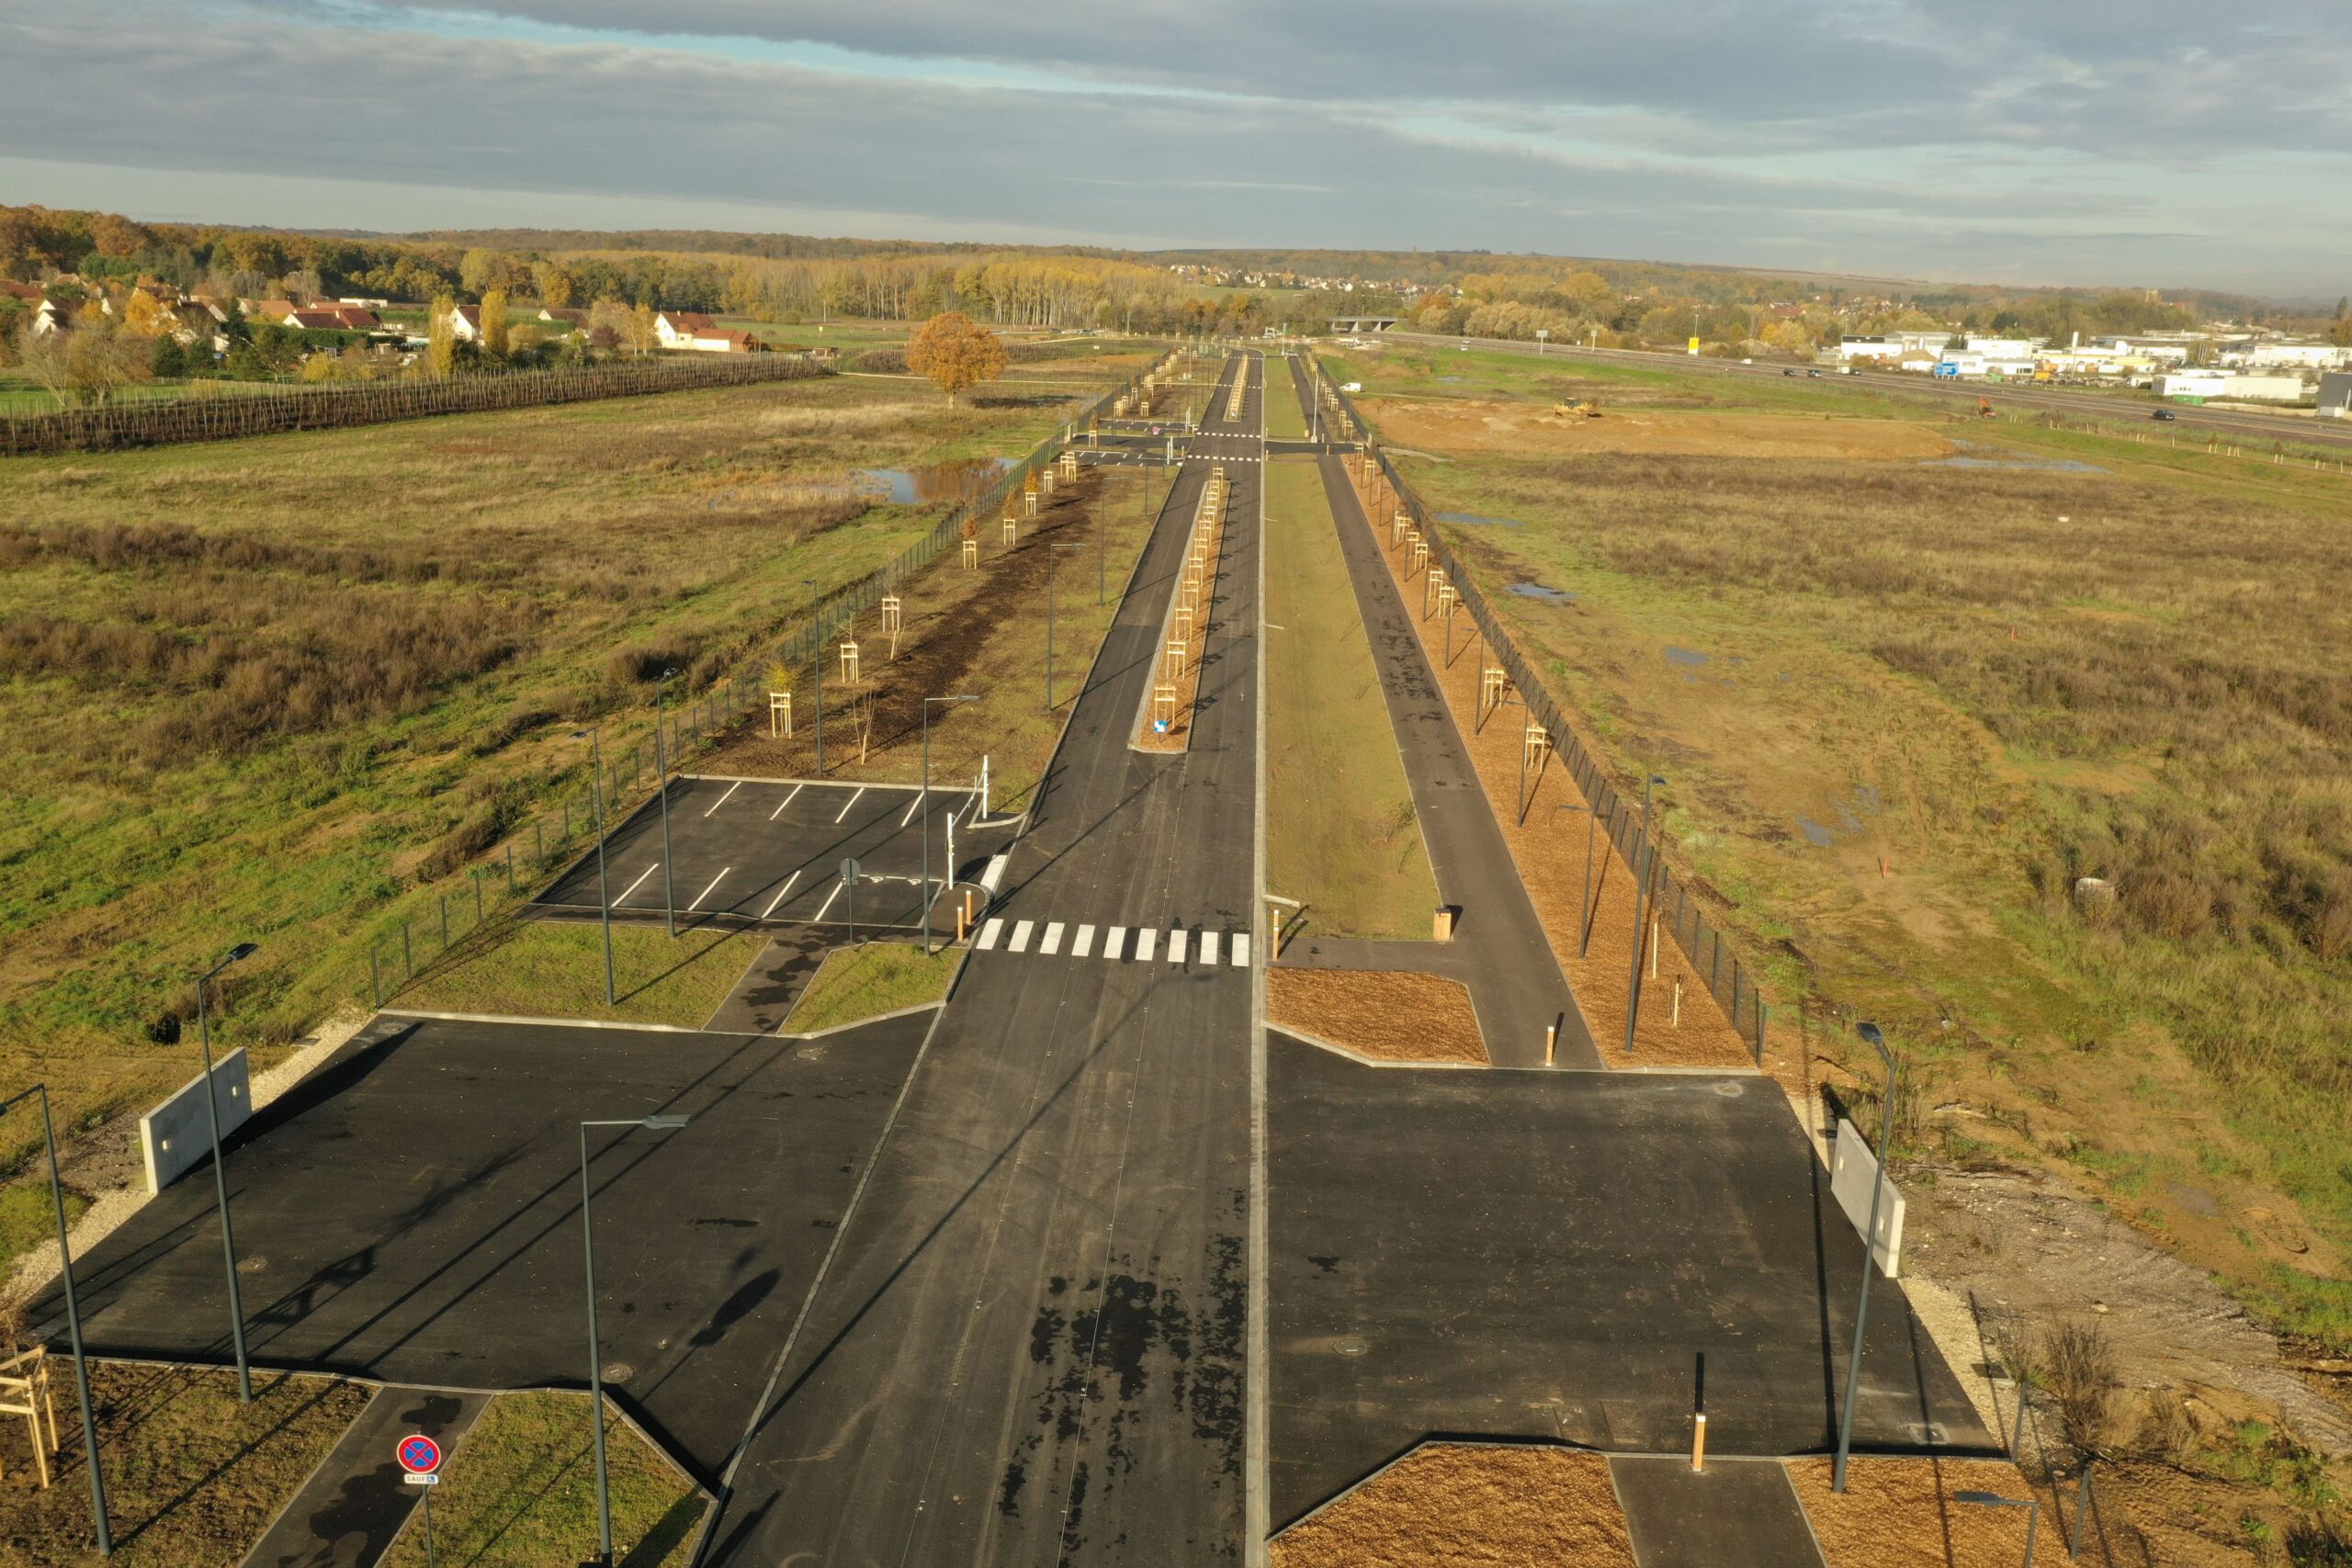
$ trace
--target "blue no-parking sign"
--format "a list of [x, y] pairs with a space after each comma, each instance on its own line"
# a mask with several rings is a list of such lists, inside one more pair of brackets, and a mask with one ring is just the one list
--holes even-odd
[[442, 1461], [442, 1451], [435, 1441], [424, 1434], [412, 1434], [401, 1439], [396, 1450], [396, 1457], [402, 1469], [411, 1474], [422, 1475], [435, 1473]]

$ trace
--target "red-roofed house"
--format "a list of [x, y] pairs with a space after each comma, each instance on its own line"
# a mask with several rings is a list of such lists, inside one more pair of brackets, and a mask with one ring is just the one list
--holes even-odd
[[689, 347], [696, 335], [714, 328], [714, 319], [707, 313], [677, 310], [669, 310], [657, 314], [655, 321], [657, 337], [662, 346], [674, 348]]
[[700, 331], [680, 345], [695, 351], [717, 353], [745, 353], [757, 352], [761, 345], [752, 333], [744, 331], [724, 331], [712, 328]]

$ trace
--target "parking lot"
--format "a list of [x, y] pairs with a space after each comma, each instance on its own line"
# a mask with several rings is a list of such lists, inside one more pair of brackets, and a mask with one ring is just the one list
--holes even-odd
[[[913, 929], [921, 925], [924, 820], [921, 789], [910, 785], [734, 779], [685, 775], [671, 782], [668, 803], [669, 873], [663, 876], [663, 825], [659, 796], [615, 829], [606, 841], [605, 880], [615, 913], [634, 919], [661, 917], [670, 898], [681, 920], [760, 926], [815, 924], [867, 931]], [[1011, 841], [1012, 820], [975, 821], [977, 791], [933, 787], [929, 817], [931, 872], [935, 889], [973, 877]], [[593, 849], [572, 864], [537, 901], [543, 910], [594, 914], [599, 908], [598, 858]], [[855, 887], [843, 884], [840, 867], [849, 858], [859, 863]]]
[[[614, 1394], [707, 1480], [726, 1460], [814, 1279], [934, 1014], [923, 1012], [807, 1041], [612, 1027], [498, 1024], [382, 1016], [235, 1137], [226, 1156], [249, 1344], [257, 1365], [350, 1373], [426, 1386], [481, 1389], [585, 1385], [579, 1125], [583, 1119], [691, 1115], [683, 1130], [596, 1129], [590, 1132], [603, 1359]], [[79, 1263], [85, 1336], [94, 1353], [222, 1364], [232, 1352], [213, 1181], [199, 1168], [141, 1209]], [[54, 1298], [36, 1320], [58, 1327]]]

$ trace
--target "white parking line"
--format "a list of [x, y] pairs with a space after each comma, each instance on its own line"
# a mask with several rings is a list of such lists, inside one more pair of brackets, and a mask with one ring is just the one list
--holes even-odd
[[689, 907], [690, 910], [699, 908], [702, 903], [719, 884], [732, 868], [722, 868], [720, 873], [714, 876], [709, 884]]
[[835, 823], [839, 824], [845, 817], [865, 792], [865, 786], [860, 786], [836, 816]]
[[1127, 928], [1113, 925], [1110, 929], [1102, 956], [1108, 960], [1116, 961], [1122, 956]]
[[775, 897], [762, 913], [762, 919], [766, 919], [789, 893], [798, 874], [797, 868], [789, 874]]
[[906, 812], [902, 815], [899, 827], [903, 829], [910, 822], [922, 803], [922, 796], [919, 793], [910, 804]]
[[772, 814], [770, 819], [772, 821], [781, 815], [806, 785], [797, 784]]
[[1219, 934], [1214, 931], [1205, 931], [1202, 933], [1200, 957], [1202, 964], [1214, 966], [1217, 962]]
[[654, 872], [660, 868], [658, 863], [654, 865], [649, 866], [615, 901], [616, 905], [625, 902]]
[[1043, 933], [1039, 950], [1042, 954], [1050, 955], [1058, 953], [1064, 924], [1060, 922], [1052, 922], [1047, 924]]
[[728, 791], [724, 792], [718, 801], [706, 810], [706, 818], [712, 816], [742, 785], [740, 780], [732, 784]]
[[1245, 932], [1238, 932], [1233, 935], [1231, 949], [1231, 966], [1245, 967], [1249, 964], [1250, 937]]
[[1187, 942], [1187, 932], [1182, 927], [1170, 931], [1166, 961], [1172, 964], [1183, 964]]
[[1009, 951], [1018, 953], [1026, 952], [1034, 927], [1035, 921], [1023, 919], [1014, 925], [1008, 947]]
[[974, 944], [978, 950], [985, 951], [993, 949], [1001, 932], [1004, 923], [1001, 918], [990, 918], [984, 923]]
[[1159, 931], [1153, 928], [1138, 928], [1136, 931], [1136, 959], [1140, 962], [1149, 962], [1153, 957]]
[[1072, 950], [1072, 956], [1082, 958], [1091, 956], [1096, 928], [1091, 924], [1082, 924], [1076, 931]]
[[836, 879], [831, 891], [814, 918], [815, 921], [821, 921], [835, 898], [839, 897], [843, 884]]

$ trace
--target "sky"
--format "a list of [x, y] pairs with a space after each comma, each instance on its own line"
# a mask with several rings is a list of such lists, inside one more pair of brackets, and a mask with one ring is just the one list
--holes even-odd
[[2138, 0], [2127, 8], [2079, 0], [112, 0], [98, 9], [0, 0], [0, 201], [120, 210], [137, 218], [393, 231], [492, 226], [706, 228], [1007, 243], [1525, 251], [1999, 283], [2214, 288], [2331, 302], [2352, 284], [2352, 8], [2335, 0]]

